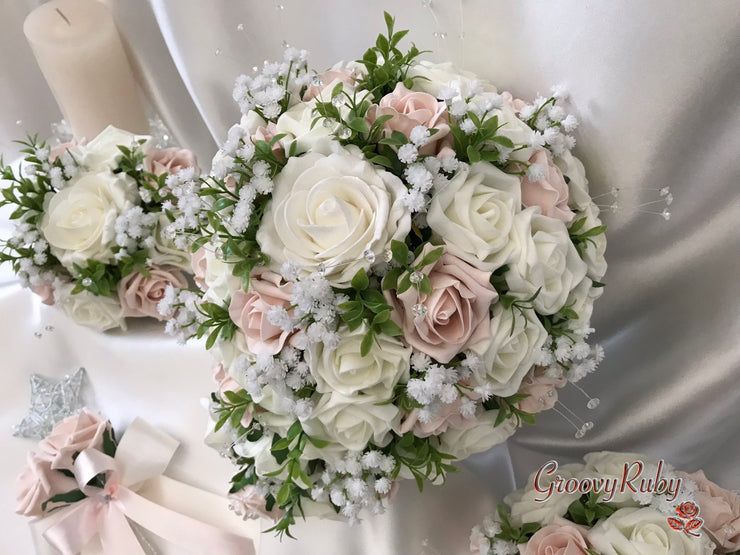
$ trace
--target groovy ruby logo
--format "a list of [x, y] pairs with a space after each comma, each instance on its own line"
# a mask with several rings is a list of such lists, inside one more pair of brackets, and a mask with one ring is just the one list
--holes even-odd
[[673, 517], [668, 517], [667, 520], [670, 527], [675, 530], [682, 531], [689, 535], [697, 537], [701, 535], [697, 530], [703, 525], [703, 519], [699, 518], [699, 507], [692, 502], [684, 502], [676, 507], [676, 512], [679, 518]]

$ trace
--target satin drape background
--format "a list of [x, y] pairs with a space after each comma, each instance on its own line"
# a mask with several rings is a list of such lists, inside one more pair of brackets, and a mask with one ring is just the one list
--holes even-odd
[[[420, 498], [407, 483], [391, 512], [354, 530], [330, 522], [296, 529], [300, 541], [280, 544], [268, 536], [262, 538], [262, 553], [464, 553], [469, 528], [526, 476], [550, 458], [569, 463], [591, 449], [642, 451], [690, 471], [700, 468], [725, 487], [740, 489], [740, 115], [740, 15], [737, 2], [672, 0], [517, 2], [482, 0], [434, 0], [429, 9], [423, 1], [356, 0], [273, 0], [107, 0], [127, 41], [145, 93], [180, 143], [195, 150], [204, 166], [239, 113], [230, 96], [235, 76], [281, 54], [281, 41], [309, 49], [311, 66], [321, 69], [340, 59], [356, 59], [382, 28], [382, 9], [390, 10], [418, 47], [435, 50], [432, 60], [450, 60], [527, 99], [563, 81], [571, 90], [573, 110], [581, 117], [576, 153], [585, 163], [594, 196], [624, 187], [618, 213], [608, 215], [607, 288], [596, 308], [593, 324], [608, 354], [599, 371], [579, 384], [602, 401], [597, 411], [587, 411], [583, 395], [567, 387], [560, 400], [596, 427], [581, 441], [564, 419], [549, 411], [503, 446], [469, 460], [445, 488], [432, 488]], [[6, 269], [0, 276], [0, 425], [3, 456], [0, 460], [0, 553], [29, 553], [31, 539], [20, 518], [12, 516], [13, 479], [33, 442], [11, 438], [8, 429], [22, 418], [28, 400], [27, 378], [33, 371], [57, 377], [82, 364], [89, 369], [91, 403], [121, 427], [140, 414], [184, 442], [172, 476], [213, 491], [222, 491], [230, 467], [199, 442], [206, 421], [197, 401], [209, 391], [209, 356], [196, 345], [182, 349], [159, 335], [157, 325], [140, 324], [128, 335], [96, 335], [70, 323], [20, 289]], [[44, 133], [60, 116], [21, 32], [23, 19], [37, 2], [5, 0], [0, 25], [0, 150], [13, 159], [13, 140], [27, 131]], [[659, 198], [655, 189], [669, 185], [674, 196], [670, 221], [640, 212], [637, 205]], [[56, 327], [38, 339], [32, 334], [48, 325]], [[5, 235], [10, 226], [2, 215], [0, 230]]]

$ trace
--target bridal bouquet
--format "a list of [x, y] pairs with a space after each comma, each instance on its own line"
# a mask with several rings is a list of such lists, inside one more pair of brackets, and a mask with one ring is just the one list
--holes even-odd
[[407, 31], [394, 32], [393, 19], [386, 14], [387, 30], [358, 62], [341, 63], [321, 74], [308, 70], [305, 51], [286, 49], [284, 62], [266, 63], [259, 74], [239, 77], [233, 92], [243, 114], [214, 159], [211, 175], [203, 182], [192, 181], [177, 189], [179, 216], [171, 226], [180, 235], [193, 237], [194, 268], [203, 293], [168, 291], [159, 308], [171, 317], [169, 331], [180, 338], [203, 337], [218, 359], [219, 390], [212, 395], [210, 407], [216, 434], [210, 438], [240, 467], [233, 479], [234, 504], [248, 515], [269, 514], [283, 533], [298, 515], [329, 514], [356, 521], [362, 507], [379, 513], [400, 479], [441, 482], [456, 461], [500, 443], [558, 399], [556, 389], [593, 371], [604, 356], [600, 347], [587, 344], [593, 301], [601, 295], [606, 267], [604, 229], [588, 191], [583, 165], [570, 153], [577, 120], [562, 107], [563, 91], [527, 104], [448, 64], [417, 63], [418, 49], [402, 53], [397, 46]]
[[194, 156], [188, 150], [172, 148], [157, 149], [148, 136], [137, 136], [109, 126], [98, 136], [86, 144], [66, 143], [53, 148], [33, 137], [21, 142], [26, 159], [19, 170], [0, 162], [3, 180], [10, 183], [3, 188], [0, 205], [14, 207], [10, 217], [15, 223], [14, 236], [0, 243], [0, 263], [9, 262], [23, 284], [42, 297], [44, 304], [57, 304], [76, 322], [101, 331], [117, 327], [126, 328], [125, 317], [151, 317], [161, 319], [156, 307], [167, 286], [188, 287], [184, 271], [191, 273], [189, 250], [178, 247], [167, 233], [167, 226], [175, 216], [172, 212], [172, 188], [182, 179], [193, 179], [199, 173]]
[[740, 549], [740, 495], [724, 489], [707, 479], [702, 471], [688, 474], [674, 469], [663, 461], [632, 453], [598, 452], [586, 454], [583, 464], [577, 463], [560, 466], [551, 460], [531, 475], [525, 487], [507, 496], [496, 514], [473, 529], [470, 540], [471, 552], [477, 554], [567, 555], [638, 555], [652, 554], [693, 555], [738, 553]]

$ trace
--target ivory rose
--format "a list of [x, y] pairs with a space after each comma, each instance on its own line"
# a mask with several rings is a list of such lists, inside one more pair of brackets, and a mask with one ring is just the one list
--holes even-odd
[[362, 451], [370, 440], [377, 446], [384, 446], [390, 441], [392, 428], [396, 425], [400, 415], [399, 409], [394, 404], [378, 404], [376, 399], [369, 399], [353, 397], [346, 397], [336, 392], [331, 394], [324, 394], [315, 407], [310, 419], [304, 423], [304, 428], [309, 435], [340, 444], [350, 451]]
[[44, 204], [44, 214], [41, 221], [40, 229], [50, 246], [51, 251], [65, 267], [71, 270], [75, 263], [85, 267], [89, 258], [104, 263], [111, 262], [114, 255], [110, 248], [115, 244], [115, 222], [117, 217], [126, 210], [133, 207], [138, 195], [135, 181], [125, 174], [91, 173], [81, 177], [56, 193], [47, 194]]
[[381, 116], [389, 115], [394, 116], [383, 124], [384, 135], [389, 138], [393, 131], [398, 131], [409, 137], [414, 128], [419, 125], [439, 130], [429, 138], [429, 142], [418, 150], [420, 154], [429, 154], [441, 156], [455, 155], [452, 149], [452, 137], [450, 133], [449, 120], [446, 104], [438, 100], [432, 95], [422, 92], [417, 92], [407, 89], [402, 83], [398, 83], [393, 92], [383, 97], [378, 104], [370, 107], [367, 114], [368, 119], [371, 124]]
[[52, 469], [50, 461], [42, 459], [29, 452], [27, 456], [27, 464], [23, 471], [16, 480], [16, 498], [17, 502], [16, 513], [29, 517], [42, 515], [42, 504], [55, 495], [73, 490], [79, 487], [75, 479], [67, 476], [60, 472]]
[[539, 149], [529, 159], [529, 164], [537, 164], [543, 167], [545, 172], [544, 177], [538, 181], [532, 181], [524, 175], [521, 181], [521, 192], [522, 204], [527, 207], [540, 206], [543, 215], [560, 220], [567, 224], [573, 220], [574, 216], [568, 205], [569, 191], [561, 171], [553, 162], [550, 153], [545, 149]]
[[260, 494], [255, 486], [251, 485], [247, 485], [238, 491], [227, 496], [229, 500], [229, 508], [244, 519], [252, 519], [267, 518], [276, 522], [282, 518], [285, 512], [278, 507], [276, 502], [269, 512], [266, 508], [266, 501], [263, 495]]
[[348, 397], [357, 396], [382, 402], [391, 399], [396, 383], [405, 383], [409, 378], [409, 357], [412, 349], [404, 346], [398, 339], [380, 333], [377, 337], [366, 356], [360, 356], [362, 340], [368, 330], [365, 324], [352, 331], [342, 327], [339, 331], [339, 344], [335, 350], [326, 349], [322, 343], [312, 344], [307, 353], [307, 359], [316, 382], [316, 390], [321, 393], [337, 392]]
[[[567, 513], [569, 505], [581, 496], [580, 492], [570, 493], [559, 493], [554, 487], [550, 493], [547, 489], [557, 476], [561, 476], [564, 480], [580, 477], [584, 465], [573, 463], [558, 466], [557, 472], [548, 474], [535, 472], [531, 474], [526, 482], [526, 488], [509, 493], [503, 500], [510, 508], [510, 520], [515, 527], [520, 527], [523, 523], [538, 522], [544, 525], [550, 524], [558, 517], [562, 517]], [[546, 502], [541, 502], [549, 495]], [[539, 490], [535, 489], [535, 481]]]
[[169, 220], [165, 214], [160, 214], [153, 230], [154, 245], [149, 249], [149, 257], [153, 265], [162, 266], [174, 266], [182, 270], [187, 271], [191, 270], [191, 254], [186, 250], [181, 249], [176, 246], [173, 237], [168, 230]]
[[710, 553], [709, 542], [706, 533], [696, 537], [671, 528], [665, 514], [649, 507], [640, 508], [626, 507], [618, 510], [607, 518], [599, 521], [587, 532], [587, 539], [593, 549], [603, 555], [696, 555]]
[[[450, 254], [444, 253], [435, 263], [423, 267], [419, 271], [428, 276], [432, 289], [431, 295], [422, 294], [412, 287], [400, 294], [390, 290], [384, 293], [388, 302], [394, 308], [390, 318], [404, 330], [404, 340], [413, 347], [442, 363], [447, 363], [457, 354], [469, 346], [491, 338], [489, 313], [490, 305], [499, 296], [489, 283], [490, 273], [479, 270]], [[412, 307], [421, 303], [426, 309], [426, 315], [417, 318]], [[415, 264], [436, 247], [426, 243]]]
[[285, 331], [270, 322], [268, 316], [270, 309], [275, 306], [287, 309], [291, 304], [290, 300], [293, 287], [293, 283], [283, 283], [280, 275], [268, 270], [261, 270], [250, 277], [249, 288], [247, 292], [239, 289], [233, 293], [229, 307], [229, 314], [233, 322], [244, 332], [247, 347], [252, 354], [259, 355], [274, 355], [279, 353], [292, 332]]
[[571, 522], [561, 518], [555, 518], [552, 523], [543, 527], [532, 536], [527, 543], [519, 546], [519, 555], [588, 555], [588, 545], [584, 537], [585, 529]]
[[437, 63], [425, 60], [411, 67], [408, 73], [409, 77], [414, 78], [413, 90], [428, 93], [438, 98], [443, 88], [452, 83], [459, 86], [463, 95], [468, 96], [471, 89], [471, 84], [477, 82], [483, 91], [496, 93], [496, 88], [488, 82], [479, 80], [475, 74], [458, 68], [449, 62]]
[[56, 424], [49, 436], [40, 442], [37, 457], [41, 460], [51, 462], [51, 469], [73, 469], [73, 455], [89, 448], [102, 450], [104, 432], [111, 429], [109, 422], [90, 412], [83, 410], [80, 414], [69, 417]]
[[588, 181], [585, 174], [585, 169], [581, 161], [573, 155], [570, 150], [566, 150], [553, 160], [554, 162], [561, 171], [564, 176], [568, 178], [568, 191], [569, 205], [576, 210], [584, 210], [593, 204], [593, 202], [589, 194]]
[[493, 309], [488, 331], [480, 341], [470, 343], [468, 349], [480, 357], [483, 369], [480, 376], [475, 376], [478, 380], [492, 384], [494, 393], [499, 396], [506, 397], [515, 393], [518, 389], [524, 377], [535, 363], [548, 335], [533, 310], [523, 308], [522, 312], [505, 309], [498, 303]]
[[360, 157], [354, 150], [342, 149], [328, 155], [313, 151], [301, 157], [291, 157], [282, 171], [276, 178], [272, 199], [268, 204], [256, 238], [264, 252], [270, 257], [272, 267], [276, 272], [286, 260], [298, 264], [304, 273], [315, 271], [320, 263], [324, 265], [326, 279], [335, 287], [346, 287], [360, 268], [368, 268], [370, 264], [365, 255], [370, 252], [379, 259], [391, 240], [404, 238], [410, 229], [410, 217], [401, 200], [406, 188], [396, 176], [374, 166]]
[[550, 409], [558, 402], [558, 395], [557, 390], [565, 386], [567, 382], [567, 378], [562, 373], [559, 377], [553, 378], [546, 376], [544, 368], [536, 367], [527, 373], [522, 382], [517, 393], [529, 395], [517, 404], [518, 409], [527, 412], [534, 414]]
[[586, 276], [587, 268], [570, 239], [567, 229], [562, 221], [540, 215], [538, 207], [523, 210], [516, 218], [511, 236], [519, 254], [517, 260], [512, 263], [505, 275], [511, 294], [521, 298], [530, 298], [536, 295], [533, 301], [535, 309], [541, 314], [546, 315], [555, 314], [564, 306], [569, 294], [581, 281]]
[[118, 295], [124, 316], [131, 317], [150, 317], [161, 321], [167, 319], [158, 310], [158, 305], [164, 296], [165, 290], [170, 285], [176, 288], [184, 288], [188, 287], [187, 280], [181, 271], [173, 267], [162, 266], [164, 267], [149, 267], [150, 278], [145, 276], [139, 271], [135, 271], [122, 279], [118, 285]]
[[196, 175], [200, 173], [195, 156], [192, 152], [186, 149], [172, 147], [162, 149], [154, 148], [147, 154], [144, 160], [144, 170], [158, 176], [165, 173], [170, 174], [175, 174], [184, 169], [189, 168], [193, 168]]
[[494, 426], [498, 411], [490, 410], [484, 412], [476, 418], [475, 426], [463, 429], [450, 428], [440, 435], [440, 451], [454, 456], [456, 460], [462, 460], [473, 454], [485, 451], [496, 445], [505, 441], [516, 431], [516, 425], [509, 419], [498, 425]]
[[433, 195], [427, 216], [427, 223], [433, 231], [435, 238], [447, 246], [449, 252], [482, 270], [494, 270], [510, 261], [514, 255], [512, 243], [509, 238], [515, 214], [521, 211], [521, 192], [519, 180], [488, 163], [477, 163], [459, 170], [444, 188]]
[[70, 293], [76, 286], [70, 282], [59, 286], [54, 292], [55, 305], [61, 308], [73, 321], [99, 331], [104, 331], [119, 327], [126, 330], [125, 318], [118, 300], [110, 297], [97, 296], [85, 290], [75, 294]]
[[331, 136], [333, 130], [319, 122], [312, 126], [315, 118], [316, 100], [297, 104], [290, 108], [279, 117], [275, 125], [275, 134], [286, 134], [287, 136], [280, 140], [284, 150], [289, 151], [293, 142], [296, 142], [296, 154], [302, 154], [314, 149], [314, 147]]
[[696, 499], [700, 509], [700, 517], [704, 520], [703, 529], [712, 535], [713, 539], [728, 552], [740, 551], [740, 495], [722, 488], [707, 478], [702, 470], [690, 474], [679, 472], [679, 475], [692, 481], [699, 487], [696, 495]]
[[150, 137], [137, 135], [113, 126], [108, 126], [98, 135], [87, 143], [83, 142], [68, 149], [77, 162], [92, 172], [104, 172], [116, 169], [123, 155], [118, 146], [130, 147], [137, 144], [139, 140], [147, 140], [144, 144], [140, 145], [144, 152], [148, 151]]

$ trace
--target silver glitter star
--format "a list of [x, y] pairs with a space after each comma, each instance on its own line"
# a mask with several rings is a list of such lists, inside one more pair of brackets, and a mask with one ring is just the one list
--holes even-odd
[[13, 435], [17, 437], [42, 439], [48, 436], [55, 425], [63, 419], [78, 413], [83, 408], [82, 391], [86, 373], [84, 368], [79, 368], [77, 371], [58, 380], [50, 379], [39, 374], [34, 374], [30, 376], [31, 398], [31, 405], [28, 413], [21, 423], [14, 428]]

